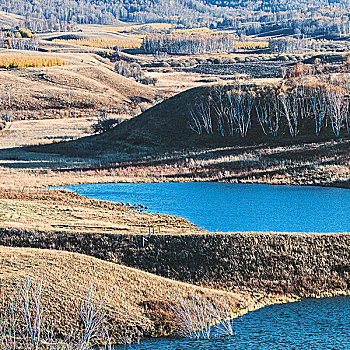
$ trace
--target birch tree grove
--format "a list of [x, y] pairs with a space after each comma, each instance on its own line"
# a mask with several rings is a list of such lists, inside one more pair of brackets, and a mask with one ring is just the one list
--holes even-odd
[[299, 131], [299, 120], [300, 102], [297, 95], [293, 92], [288, 95], [284, 94], [279, 94], [278, 98], [280, 102], [282, 114], [287, 122], [289, 132], [292, 137], [296, 137], [298, 135]]
[[159, 52], [164, 52], [168, 54], [201, 54], [217, 52], [230, 52], [234, 51], [235, 45], [235, 37], [230, 34], [219, 34], [215, 35], [199, 34], [194, 35], [192, 34], [174, 34], [170, 35], [156, 34], [145, 36], [142, 46], [146, 53], [155, 54]]
[[326, 96], [328, 104], [328, 108], [329, 116], [333, 132], [336, 137], [340, 137], [340, 131], [346, 119], [349, 112], [349, 101], [345, 99], [344, 93], [340, 87], [329, 87], [326, 91]]
[[280, 102], [275, 93], [270, 93], [270, 94], [259, 99], [255, 107], [257, 118], [262, 130], [265, 135], [271, 135], [275, 137], [278, 135], [279, 126], [281, 117], [280, 106]]
[[315, 124], [315, 133], [318, 137], [322, 128], [324, 120], [326, 116], [326, 112], [327, 108], [324, 99], [324, 94], [321, 86], [316, 86], [311, 88], [310, 95], [310, 105], [309, 103], [310, 109], [310, 115], [314, 118]]
[[228, 108], [228, 113], [229, 125], [234, 124], [234, 129], [230, 129], [231, 133], [229, 134], [233, 135], [235, 129], [237, 130], [242, 138], [246, 137], [248, 130], [251, 124], [252, 110], [254, 105], [255, 99], [253, 93], [249, 90], [249, 86], [239, 85], [241, 84], [237, 84], [233, 90], [227, 92], [227, 97], [229, 105]]
[[191, 119], [190, 128], [198, 134], [217, 135], [221, 137], [231, 137], [237, 135], [241, 138], [247, 138], [250, 128], [254, 127], [256, 133], [258, 129], [262, 135], [273, 137], [285, 135], [295, 138], [300, 134], [313, 134], [318, 135], [327, 133], [339, 137], [344, 132], [350, 133], [350, 84], [343, 80], [333, 80], [327, 77], [318, 80], [290, 79], [277, 86], [263, 87], [251, 86], [244, 81], [237, 80], [234, 84], [213, 86], [209, 90], [208, 96], [197, 103], [190, 113]]

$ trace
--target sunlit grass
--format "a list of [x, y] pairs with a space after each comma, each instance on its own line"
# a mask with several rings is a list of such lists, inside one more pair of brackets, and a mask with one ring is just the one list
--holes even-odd
[[24, 56], [0, 55], [0, 68], [18, 68], [23, 69], [31, 67], [44, 67], [61, 66], [66, 64], [64, 60], [56, 57], [34, 56]]
[[137, 39], [133, 40], [128, 40], [108, 39], [53, 39], [54, 42], [71, 44], [76, 45], [92, 47], [108, 49], [112, 49], [116, 47], [123, 49], [130, 48], [140, 48], [142, 43], [142, 41]]

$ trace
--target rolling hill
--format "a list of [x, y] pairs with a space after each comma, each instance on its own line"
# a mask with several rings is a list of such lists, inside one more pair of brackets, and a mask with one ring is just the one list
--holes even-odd
[[166, 334], [169, 330], [169, 326], [174, 322], [168, 307], [168, 302], [172, 302], [174, 292], [181, 293], [185, 297], [195, 295], [201, 297], [205, 296], [225, 303], [233, 309], [244, 303], [242, 295], [193, 286], [189, 284], [177, 282], [135, 269], [79, 254], [58, 251], [23, 248], [16, 248], [0, 247], [0, 277], [1, 295], [5, 296], [14, 292], [16, 285], [30, 278], [35, 282], [43, 280], [43, 302], [48, 312], [48, 319], [52, 324], [56, 332], [63, 334], [69, 334], [71, 327], [76, 328], [79, 322], [76, 310], [84, 299], [90, 283], [95, 287], [97, 297], [104, 299], [104, 308], [107, 313], [111, 328], [111, 334], [114, 339], [130, 334], [145, 336]]
[[[86, 53], [77, 54], [67, 53], [63, 54], [42, 53], [13, 50], [1, 50], [0, 56], [14, 58], [22, 56], [29, 57], [54, 57], [61, 58], [66, 65], [41, 68], [33, 68], [14, 70], [2, 70], [0, 76], [0, 91], [4, 96], [9, 93], [11, 97], [11, 107], [14, 119], [34, 119], [59, 118], [70, 115], [77, 117], [91, 115], [92, 111], [104, 109], [117, 113], [128, 113], [135, 108], [139, 112], [137, 104], [141, 102], [152, 103], [156, 93], [155, 89], [119, 75], [114, 70], [113, 64], [97, 55]], [[2, 100], [2, 108], [6, 110], [9, 106], [8, 98]]]

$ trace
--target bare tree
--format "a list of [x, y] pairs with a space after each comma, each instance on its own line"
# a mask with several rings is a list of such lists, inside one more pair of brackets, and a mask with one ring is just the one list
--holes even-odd
[[218, 126], [218, 130], [221, 136], [225, 136], [225, 120], [227, 119], [226, 114], [227, 116], [227, 108], [225, 100], [226, 91], [225, 93], [225, 87], [221, 85], [220, 85], [213, 87], [213, 95], [215, 103], [214, 108], [216, 116], [216, 121]]
[[299, 102], [297, 94], [293, 92], [287, 94], [283, 93], [278, 96], [281, 106], [282, 115], [284, 116], [287, 122], [290, 135], [293, 137], [297, 136], [299, 132]]
[[252, 111], [255, 102], [255, 98], [251, 92], [249, 85], [243, 85], [239, 82], [237, 82], [232, 90], [227, 92], [228, 106], [228, 113], [226, 113], [226, 117], [228, 121], [229, 130], [231, 137], [233, 134], [236, 128], [243, 139], [246, 137], [248, 130], [251, 125], [251, 121]]
[[81, 305], [79, 309], [79, 315], [83, 325], [82, 329], [74, 332], [68, 335], [63, 339], [57, 338], [54, 332], [54, 325], [50, 324], [47, 318], [48, 313], [42, 302], [43, 289], [43, 285], [42, 281], [35, 283], [30, 279], [27, 280], [18, 285], [17, 289], [12, 296], [8, 296], [3, 300], [0, 318], [0, 350], [14, 350], [18, 349], [29, 350], [91, 350], [98, 344], [105, 344], [105, 349], [110, 349], [110, 341], [106, 319], [106, 315], [103, 309], [103, 300], [97, 303], [94, 297], [94, 289], [91, 284], [85, 301]]
[[321, 130], [325, 123], [328, 110], [328, 106], [324, 89], [322, 85], [317, 85], [310, 88], [309, 97], [310, 114], [313, 118], [315, 122], [315, 132], [317, 136], [320, 134]]
[[326, 93], [327, 101], [329, 108], [329, 117], [333, 132], [336, 137], [339, 137], [341, 129], [342, 128], [347, 117], [349, 107], [348, 105], [348, 101], [346, 101], [343, 90], [339, 87], [330, 86], [326, 89]]
[[181, 335], [195, 339], [208, 339], [220, 336], [230, 335], [234, 334], [231, 322], [232, 317], [227, 308], [220, 307], [215, 303], [203, 298], [201, 299], [194, 296], [185, 299], [181, 294], [175, 294], [175, 304], [169, 304], [176, 317], [178, 329], [178, 331]]
[[275, 93], [265, 96], [259, 100], [255, 107], [258, 121], [265, 135], [271, 135], [276, 137], [278, 133], [281, 115], [280, 110], [280, 103]]

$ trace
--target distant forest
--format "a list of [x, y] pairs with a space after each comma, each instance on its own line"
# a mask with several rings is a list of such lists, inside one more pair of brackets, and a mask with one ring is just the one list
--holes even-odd
[[26, 18], [24, 25], [34, 32], [59, 31], [74, 30], [75, 24], [117, 24], [118, 20], [142, 23], [165, 22], [191, 27], [204, 26], [214, 28], [228, 28], [235, 30], [237, 34], [248, 35], [272, 36], [287, 35], [298, 37], [305, 36], [318, 38], [341, 37], [350, 35], [350, 0], [216, 0], [92, 0], [2, 0], [0, 4], [0, 10], [22, 15]]

